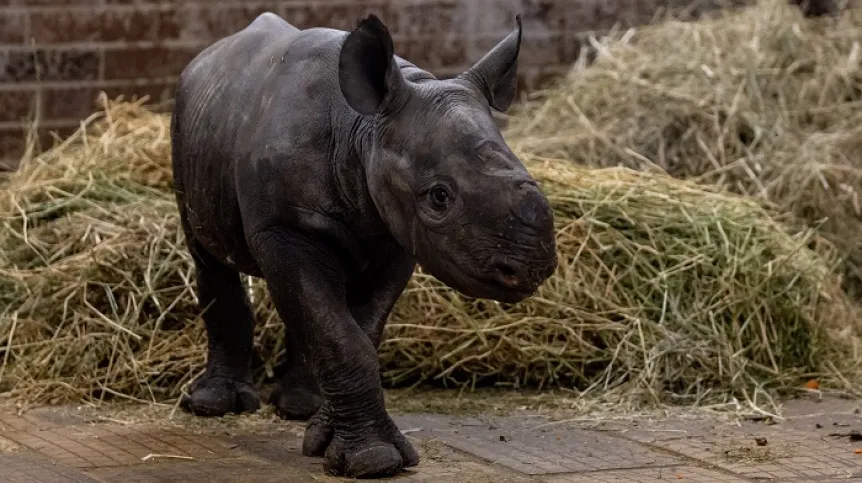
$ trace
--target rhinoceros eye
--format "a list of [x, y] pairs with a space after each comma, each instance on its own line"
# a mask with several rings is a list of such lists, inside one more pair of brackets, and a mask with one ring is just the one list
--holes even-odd
[[438, 210], [445, 210], [448, 206], [450, 198], [449, 192], [445, 187], [441, 186], [436, 186], [430, 190], [429, 194], [429, 198], [433, 207]]

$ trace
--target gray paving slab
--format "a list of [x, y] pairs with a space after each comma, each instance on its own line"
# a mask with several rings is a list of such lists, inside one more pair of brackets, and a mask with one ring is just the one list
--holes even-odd
[[[813, 481], [836, 478], [848, 478], [862, 471], [862, 456], [856, 453], [857, 448], [850, 442], [818, 437], [810, 432], [765, 428], [757, 428], [746, 433], [744, 429], [728, 434], [719, 434], [705, 438], [659, 442], [654, 444], [665, 449], [726, 470], [747, 478], [773, 480], [806, 479]], [[756, 438], [767, 443], [762, 446], [758, 444]]]
[[666, 483], [670, 481], [706, 483], [734, 483], [751, 481], [737, 476], [725, 474], [718, 471], [691, 466], [682, 466], [678, 467], [672, 467], [637, 469], [611, 471], [605, 472], [595, 472], [587, 474], [555, 476], [543, 481], [547, 483], [585, 483], [590, 482], [603, 483], [607, 482], [622, 483]]
[[683, 421], [676, 419], [661, 421], [617, 421], [596, 425], [603, 431], [676, 454], [700, 465], [718, 468], [724, 472], [755, 480], [798, 481], [818, 481], [832, 479], [858, 478], [862, 471], [862, 419], [856, 411], [857, 405], [844, 401], [827, 401], [821, 404], [806, 400], [790, 401], [785, 419], [734, 423], [703, 420]]
[[663, 452], [656, 451], [635, 442], [604, 434], [575, 428], [535, 429], [545, 421], [539, 418], [505, 418], [469, 419], [435, 415], [406, 415], [398, 418], [399, 428], [411, 430], [415, 438], [432, 437], [450, 446], [514, 470], [531, 475], [543, 475], [671, 466], [685, 464], [682, 459]]

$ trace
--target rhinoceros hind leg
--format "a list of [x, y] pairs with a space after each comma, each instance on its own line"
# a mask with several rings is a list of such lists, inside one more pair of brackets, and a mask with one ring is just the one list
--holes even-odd
[[221, 416], [227, 413], [255, 412], [260, 406], [260, 398], [252, 383], [251, 376], [251, 358], [253, 346], [254, 319], [238, 272], [222, 264], [193, 239], [188, 239], [187, 243], [196, 266], [198, 296], [208, 339], [207, 364], [206, 371], [193, 383], [190, 396], [183, 398], [181, 407], [191, 413], [204, 416]]

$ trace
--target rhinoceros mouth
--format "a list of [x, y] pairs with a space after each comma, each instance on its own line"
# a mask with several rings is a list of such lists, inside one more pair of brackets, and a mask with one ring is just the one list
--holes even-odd
[[506, 303], [517, 303], [534, 295], [538, 287], [531, 290], [519, 288], [514, 288], [505, 285], [495, 280], [483, 278], [481, 279], [474, 279], [481, 284], [481, 288], [477, 287], [473, 294], [464, 293], [475, 298], [482, 298], [495, 300]]
[[[500, 257], [500, 252], [481, 263], [459, 262], [446, 249], [435, 252], [437, 261], [426, 266], [429, 272], [450, 287], [470, 297], [495, 300], [506, 303], [517, 303], [535, 294], [548, 276], [546, 267], [556, 266], [556, 254], [554, 253], [547, 257], [537, 257], [533, 254], [519, 257], [512, 254]], [[494, 263], [501, 260], [505, 263]]]
[[462, 272], [461, 276], [456, 278], [448, 284], [465, 295], [474, 298], [478, 298], [495, 300], [506, 303], [517, 303], [535, 294], [538, 289], [539, 285], [526, 285], [522, 284], [518, 285], [503, 282], [491, 276], [484, 274], [478, 275]]
[[463, 269], [463, 266], [446, 264], [449, 266], [439, 267], [426, 266], [425, 269], [432, 275], [453, 289], [468, 297], [495, 300], [506, 303], [516, 303], [529, 297], [535, 293], [535, 289], [531, 290], [523, 287], [508, 286], [488, 275], [483, 272], [477, 273]]

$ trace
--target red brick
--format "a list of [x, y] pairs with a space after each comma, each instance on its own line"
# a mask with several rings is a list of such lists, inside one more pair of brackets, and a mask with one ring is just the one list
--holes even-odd
[[259, 14], [276, 9], [276, 5], [235, 6], [203, 5], [194, 5], [179, 5], [177, 8], [163, 11], [160, 15], [160, 27], [159, 34], [162, 39], [175, 39], [191, 41], [197, 43], [210, 43], [246, 28]]
[[21, 44], [25, 42], [26, 14], [22, 11], [17, 11], [12, 10], [8, 11], [0, 11], [0, 44]]
[[103, 89], [108, 97], [113, 99], [120, 95], [126, 100], [142, 99], [145, 95], [150, 97], [146, 104], [158, 104], [170, 101], [175, 97], [175, 83], [167, 83], [152, 83], [145, 85], [131, 85], [107, 87]]
[[[639, 11], [636, 7], [630, 9], [627, 5], [622, 8], [618, 5], [611, 4], [604, 2], [597, 2], [590, 22], [588, 28], [592, 30], [602, 31], [612, 28], [616, 25], [625, 28], [638, 24]], [[664, 2], [667, 7], [673, 7], [667, 4], [672, 2]]]
[[319, 23], [321, 18], [320, 12], [314, 12], [318, 9], [326, 10], [326, 6], [316, 7], [308, 5], [299, 5], [293, 4], [284, 6], [275, 12], [289, 23], [299, 28], [321, 27], [325, 25]]
[[4, 90], [0, 90], [0, 122], [18, 122], [26, 118], [30, 118], [34, 111], [36, 100], [36, 91]]
[[456, 0], [438, 0], [426, 2], [397, 4], [397, 8], [390, 8], [389, 18], [384, 20], [393, 35], [423, 35], [444, 33], [467, 33], [470, 29], [471, 16], [467, 2]]
[[388, 0], [372, 0], [364, 2], [332, 4], [320, 3], [313, 3], [307, 6], [289, 5], [285, 6], [282, 12], [283, 19], [300, 28], [323, 27], [345, 30], [353, 30], [359, 21], [370, 13], [377, 15], [387, 26], [391, 27], [394, 9]]
[[50, 7], [57, 6], [93, 6], [94, 2], [98, 2], [100, 0], [0, 0], [0, 5], [21, 6], [33, 6], [37, 7], [42, 6], [46, 6]]
[[151, 8], [115, 8], [109, 7], [102, 9], [63, 9], [31, 12], [31, 34], [38, 43], [52, 43], [94, 41], [159, 41], [159, 12]]
[[475, 7], [482, 15], [474, 15], [474, 23], [471, 27], [476, 33], [485, 34], [490, 33], [505, 34], [516, 28], [516, 15], [521, 14], [525, 33], [543, 33], [561, 31], [571, 28], [578, 24], [583, 25], [585, 20], [583, 12], [590, 9], [598, 3], [619, 3], [608, 0], [524, 0], [520, 2], [501, 2], [493, 0], [475, 0]]
[[82, 87], [80, 88], [56, 89], [47, 89], [42, 91], [42, 114], [44, 119], [49, 120], [82, 120], [91, 114], [96, 108], [96, 99], [99, 91], [94, 87]]
[[[22, 127], [0, 128], [0, 171], [17, 168], [22, 157], [26, 149], [26, 139], [27, 131]], [[37, 130], [36, 135], [37, 144], [34, 148], [36, 153], [47, 150], [55, 145], [55, 135], [63, 139], [72, 134], [78, 127], [77, 123], [61, 123], [48, 125]]]
[[114, 49], [106, 50], [104, 54], [104, 76], [105, 80], [118, 79], [151, 78], [157, 77], [178, 76], [182, 70], [204, 47], [165, 47]]
[[35, 53], [23, 51], [9, 52], [0, 52], [0, 84], [7, 82], [20, 83], [41, 80], [41, 81], [92, 80], [98, 77], [101, 62], [99, 53], [93, 50], [63, 49], [38, 49]]
[[23, 131], [21, 128], [7, 129], [0, 128], [0, 171], [8, 170], [17, 168], [20, 158], [23, 154], [26, 146]]
[[430, 36], [418, 39], [404, 38], [395, 38], [395, 50], [397, 55], [426, 70], [465, 63], [468, 59], [468, 42], [463, 38], [448, 36], [445, 40]]
[[155, 83], [144, 85], [129, 84], [124, 85], [101, 86], [97, 85], [84, 87], [47, 89], [43, 91], [43, 119], [50, 122], [59, 121], [76, 121], [85, 119], [97, 109], [97, 98], [103, 90], [110, 99], [114, 99], [121, 94], [125, 100], [137, 100], [149, 95], [148, 104], [158, 104], [173, 99], [175, 87], [173, 83]]
[[[525, 66], [518, 69], [518, 79], [516, 100], [523, 93], [546, 88], [553, 83], [561, 79], [569, 71], [569, 66], [545, 66], [541, 67], [531, 66]], [[469, 66], [461, 66], [457, 67], [449, 67], [433, 69], [428, 69], [440, 79], [450, 79], [460, 74], [469, 68]]]
[[547, 67], [543, 68], [533, 67], [519, 70], [519, 92], [526, 92], [544, 89], [561, 80], [569, 71], [568, 67]]
[[[547, 35], [524, 35], [519, 56], [519, 66], [547, 66], [573, 63], [577, 59], [581, 43], [574, 34], [563, 34], [559, 33]], [[474, 56], [470, 61], [475, 62], [502, 40], [499, 36], [491, 37], [486, 36], [477, 40], [475, 45]]]
[[[252, 0], [248, 1], [238, 0], [95, 0], [104, 2], [107, 5], [119, 5], [124, 6], [133, 5], [144, 6], [156, 4], [180, 5], [194, 3], [212, 5], [239, 5], [253, 1], [256, 3], [262, 3], [270, 5], [274, 10], [280, 3], [289, 2], [295, 2], [298, 0]], [[305, 0], [312, 3], [321, 0]], [[344, 1], [342, 0], [334, 0], [337, 1]]]
[[[80, 123], [76, 121], [63, 121], [65, 122], [45, 123], [47, 125], [40, 130], [40, 140], [49, 139], [56, 135], [63, 139], [68, 137], [80, 128]], [[43, 148], [46, 147], [46, 143], [42, 142]], [[48, 147], [50, 147], [50, 143], [48, 143]]]

